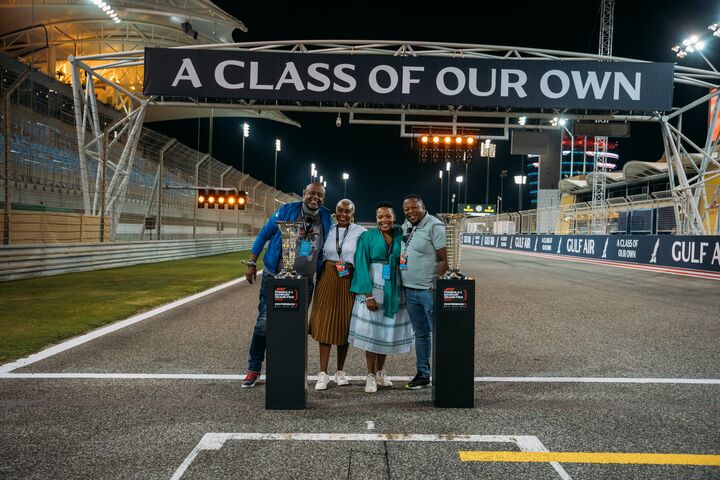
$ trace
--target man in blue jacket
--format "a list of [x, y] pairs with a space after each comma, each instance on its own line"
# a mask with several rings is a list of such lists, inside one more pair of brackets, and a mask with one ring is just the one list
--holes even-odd
[[322, 206], [326, 192], [321, 183], [310, 183], [303, 192], [303, 201], [286, 204], [280, 207], [269, 219], [258, 235], [253, 246], [246, 274], [247, 281], [251, 284], [257, 279], [256, 262], [265, 245], [269, 242], [264, 258], [264, 270], [260, 287], [258, 313], [250, 347], [248, 361], [248, 372], [242, 384], [243, 388], [253, 387], [258, 380], [265, 355], [266, 343], [266, 290], [267, 280], [274, 277], [281, 268], [281, 253], [282, 249], [281, 234], [276, 222], [281, 221], [301, 221], [303, 225], [299, 233], [299, 241], [304, 243], [305, 247], [299, 249], [294, 266], [296, 271], [301, 275], [308, 278], [309, 295], [311, 299], [314, 286], [314, 275], [320, 270], [323, 260], [323, 246], [331, 225], [331, 211]]

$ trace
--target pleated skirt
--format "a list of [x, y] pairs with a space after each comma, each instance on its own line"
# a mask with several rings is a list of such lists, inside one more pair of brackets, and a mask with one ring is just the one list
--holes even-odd
[[315, 291], [309, 325], [309, 333], [313, 339], [321, 343], [336, 345], [346, 345], [348, 341], [348, 335], [351, 315], [353, 306], [354, 296], [350, 291], [350, 286], [354, 270], [352, 266], [348, 265], [349, 276], [338, 277], [335, 261], [326, 260], [324, 264]]

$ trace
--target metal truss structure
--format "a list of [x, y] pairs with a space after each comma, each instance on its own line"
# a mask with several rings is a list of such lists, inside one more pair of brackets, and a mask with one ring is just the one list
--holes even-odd
[[591, 210], [592, 214], [592, 232], [596, 234], [606, 234], [606, 214], [607, 156], [607, 149], [608, 137], [595, 137], [594, 148], [594, 172], [592, 184]]
[[[591, 208], [592, 208], [592, 231], [596, 234], [606, 234], [606, 188], [607, 178], [605, 174], [607, 161], [606, 155], [607, 151], [607, 137], [598, 137], [596, 136], [594, 140], [595, 149], [594, 162], [594, 172], [597, 174], [593, 176]], [[606, 57], [612, 55], [614, 20], [614, 8], [615, 0], [602, 0], [600, 10], [600, 29], [598, 51], [599, 54]]]
[[600, 25], [599, 46], [598, 50], [600, 55], [605, 56], [612, 56], [613, 37], [614, 25], [614, 10], [615, 0], [602, 0], [600, 10]]
[[[662, 131], [670, 174], [679, 234], [703, 234], [718, 233], [718, 221], [711, 233], [710, 213], [717, 210], [720, 170], [717, 154], [718, 139], [713, 136], [716, 120], [712, 120], [704, 145], [697, 145], [682, 132], [682, 114], [692, 109], [703, 106], [720, 95], [720, 72], [675, 65], [674, 84], [698, 87], [703, 95], [687, 105], [669, 112], [606, 111], [551, 109], [496, 109], [456, 106], [430, 107], [406, 104], [394, 106], [355, 103], [258, 101], [254, 99], [231, 101], [214, 101], [206, 99], [146, 97], [139, 93], [128, 90], [112, 80], [112, 72], [144, 65], [144, 51], [136, 50], [68, 58], [72, 66], [78, 139], [86, 212], [95, 211], [96, 201], [90, 194], [87, 161], [100, 161], [109, 144], [124, 142], [120, 160], [107, 162], [109, 183], [107, 191], [108, 203], [105, 210], [108, 214], [122, 205], [124, 183], [131, 170], [139, 131], [147, 109], [151, 107], [185, 107], [189, 105], [217, 109], [243, 109], [255, 115], [271, 111], [329, 112], [347, 115], [350, 124], [398, 125], [402, 137], [416, 137], [415, 129], [432, 127], [452, 131], [479, 131], [482, 138], [508, 140], [510, 129], [561, 129], [548, 123], [560, 114], [569, 121], [648, 122], [658, 123]], [[579, 60], [613, 62], [646, 62], [641, 60], [576, 52], [489, 45], [386, 41], [302, 40], [298, 41], [254, 42], [189, 46], [183, 48], [296, 53], [300, 55], [325, 54], [380, 55], [417, 57], [425, 56], [457, 58], [504, 59], [510, 62], [517, 59]], [[125, 115], [120, 121], [106, 128], [108, 135], [103, 135], [98, 116], [97, 101], [92, 91], [94, 81], [98, 81], [113, 89], [124, 99]], [[537, 124], [519, 125], [516, 120], [520, 117], [537, 120]], [[713, 119], [717, 118], [718, 108], [715, 103]], [[103, 182], [95, 178], [95, 185]], [[88, 138], [87, 129], [93, 132]]]

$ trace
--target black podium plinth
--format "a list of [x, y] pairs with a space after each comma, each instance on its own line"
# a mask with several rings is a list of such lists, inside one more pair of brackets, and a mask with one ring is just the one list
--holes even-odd
[[474, 376], [475, 280], [469, 279], [437, 279], [435, 283], [435, 301], [433, 331], [433, 357], [432, 376], [433, 402], [436, 408], [474, 408]]
[[290, 279], [272, 278], [267, 283], [267, 318], [266, 333], [267, 337], [266, 358], [266, 409], [281, 410], [297, 410], [306, 408], [307, 398], [307, 382], [308, 288], [307, 279]]

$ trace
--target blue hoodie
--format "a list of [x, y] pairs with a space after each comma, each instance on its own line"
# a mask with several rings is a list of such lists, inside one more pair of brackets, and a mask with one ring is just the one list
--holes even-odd
[[[276, 274], [280, 265], [280, 256], [282, 248], [281, 234], [276, 223], [278, 221], [294, 221], [298, 219], [302, 206], [302, 202], [293, 202], [281, 206], [269, 219], [257, 236], [251, 251], [254, 254], [259, 256], [268, 241], [270, 242], [264, 257], [264, 268], [271, 273]], [[329, 232], [331, 225], [331, 214], [330, 210], [324, 207], [320, 207], [319, 215], [321, 219], [323, 230], [323, 244]], [[323, 262], [323, 253], [322, 246], [318, 256], [317, 272], [319, 271]]]

